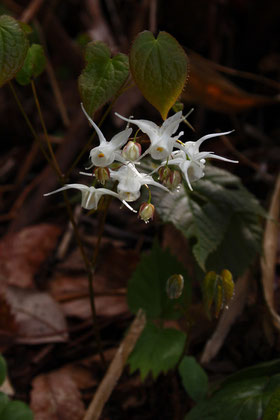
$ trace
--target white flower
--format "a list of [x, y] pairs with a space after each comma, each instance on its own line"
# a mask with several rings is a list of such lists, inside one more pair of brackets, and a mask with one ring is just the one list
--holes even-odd
[[117, 113], [115, 113], [118, 117], [130, 123], [137, 125], [140, 130], [144, 133], [148, 135], [151, 142], [150, 146], [142, 156], [142, 157], [149, 153], [153, 159], [160, 160], [166, 159], [170, 155], [172, 151], [176, 141], [184, 132], [180, 132], [178, 136], [172, 137], [172, 136], [177, 130], [181, 121], [185, 118], [182, 115], [182, 111], [177, 112], [177, 113], [165, 120], [161, 127], [150, 121], [146, 120], [140, 120], [128, 119], [124, 117]]
[[88, 169], [94, 166], [102, 167], [106, 167], [112, 163], [116, 160], [125, 163], [125, 159], [121, 155], [120, 149], [127, 141], [133, 129], [128, 128], [115, 135], [110, 142], [107, 142], [104, 136], [99, 128], [88, 115], [85, 110], [81, 102], [81, 106], [83, 111], [90, 123], [95, 129], [99, 139], [100, 145], [94, 148], [90, 152], [91, 166], [86, 169]]
[[48, 196], [58, 192], [63, 191], [69, 189], [77, 189], [81, 191], [82, 197], [81, 206], [86, 209], [89, 210], [93, 209], [97, 209], [100, 198], [104, 195], [110, 195], [117, 198], [122, 201], [123, 204], [132, 211], [136, 212], [131, 206], [116, 193], [110, 190], [104, 188], [100, 188], [96, 189], [95, 187], [91, 186], [89, 187], [85, 185], [81, 184], [68, 184], [63, 187], [49, 193], [44, 194], [44, 196]]
[[140, 190], [142, 185], [153, 185], [162, 189], [168, 192], [170, 192], [167, 188], [163, 186], [152, 178], [152, 176], [138, 171], [133, 163], [128, 163], [124, 165], [116, 171], [110, 170], [111, 178], [115, 179], [119, 182], [117, 188], [117, 190], [121, 198], [129, 202], [134, 201], [138, 199], [140, 195]]
[[[200, 145], [206, 140], [213, 137], [230, 134], [232, 131], [227, 132], [211, 134], [204, 136], [195, 142], [191, 141], [187, 142], [184, 144], [178, 144], [177, 146], [180, 150], [172, 153], [172, 159], [168, 160], [168, 164], [173, 165], [178, 165], [182, 172], [185, 179], [189, 187], [191, 191], [192, 189], [191, 182], [198, 180], [204, 176], [204, 170], [206, 161], [205, 158], [211, 158], [233, 163], [238, 163], [238, 161], [231, 160], [214, 154], [214, 152], [200, 152], [199, 149]], [[163, 163], [164, 165], [167, 161]]]

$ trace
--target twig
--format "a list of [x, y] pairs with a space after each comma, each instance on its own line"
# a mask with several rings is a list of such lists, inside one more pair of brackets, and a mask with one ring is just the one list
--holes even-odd
[[[71, 223], [69, 221], [67, 229], [64, 234], [59, 245], [57, 250], [56, 257], [58, 260], [62, 260], [65, 256], [72, 238], [73, 234], [73, 227]], [[77, 205], [74, 211], [74, 217], [75, 221], [77, 221], [81, 215], [82, 207]]]
[[149, 28], [151, 32], [155, 34], [157, 27], [157, 0], [151, 0], [150, 3], [149, 23]]
[[47, 144], [50, 155], [52, 159], [53, 164], [58, 177], [61, 180], [63, 180], [63, 176], [57, 161], [49, 138], [48, 135], [46, 127], [42, 113], [41, 108], [38, 97], [37, 92], [34, 81], [35, 80], [31, 80], [31, 86], [35, 102], [38, 112], [40, 120], [43, 130]]
[[129, 355], [132, 351], [145, 325], [146, 319], [145, 315], [141, 309], [140, 309], [130, 327], [127, 334], [120, 345], [107, 371], [105, 376], [99, 386], [89, 407], [83, 420], [97, 420], [99, 419], [105, 404], [109, 398], [114, 388], [122, 373]]
[[222, 140], [224, 144], [227, 148], [229, 150], [238, 158], [240, 162], [244, 163], [246, 166], [250, 167], [258, 173], [261, 173], [263, 178], [267, 180], [269, 182], [274, 182], [274, 177], [268, 173], [264, 173], [260, 165], [254, 162], [249, 159], [243, 154], [236, 149], [226, 136], [221, 136]]
[[263, 247], [263, 255], [261, 259], [262, 281], [265, 300], [272, 318], [274, 326], [280, 331], [280, 317], [275, 309], [274, 298], [275, 266], [276, 266], [278, 242], [279, 230], [280, 200], [280, 175], [279, 173], [272, 198], [269, 211], [269, 216], [267, 220], [264, 234]]
[[46, 58], [46, 70], [53, 92], [64, 126], [67, 127], [70, 125], [70, 122], [66, 107], [64, 103], [63, 97], [58, 83], [50, 60], [48, 55], [46, 43], [42, 32], [41, 27], [37, 20], [36, 19], [35, 24], [36, 28], [39, 34], [39, 36], [40, 40], [44, 47], [44, 50]]
[[21, 22], [27, 23], [31, 21], [36, 15], [38, 12], [44, 1], [45, 0], [31, 0], [28, 6], [24, 11], [20, 19]]
[[41, 143], [40, 139], [36, 133], [34, 128], [23, 107], [21, 103], [14, 87], [11, 81], [9, 82], [8, 83], [9, 87], [20, 110], [34, 138], [37, 142], [40, 149], [48, 162], [53, 169], [54, 169], [54, 165], [52, 161]]

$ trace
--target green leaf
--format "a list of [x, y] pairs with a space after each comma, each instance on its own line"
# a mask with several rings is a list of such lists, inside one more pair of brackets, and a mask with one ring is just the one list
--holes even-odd
[[170, 369], [174, 368], [180, 357], [183, 351], [186, 338], [186, 335], [182, 332], [178, 330], [170, 328], [163, 329], [158, 327], [151, 323], [147, 323], [134, 349], [129, 358], [128, 362], [130, 366], [131, 373], [135, 372], [138, 368], [140, 371], [142, 381], [145, 379], [149, 372], [151, 372], [154, 379], [161, 373], [165, 373]]
[[24, 31], [19, 23], [15, 19], [10, 16], [2, 15], [0, 18], [0, 87], [15, 76], [22, 66], [27, 52], [28, 46], [28, 42]]
[[255, 197], [243, 186], [238, 178], [223, 170], [207, 165], [205, 169], [205, 177], [193, 184], [194, 191], [190, 192], [187, 188], [182, 188], [171, 195], [160, 190], [153, 189], [153, 202], [158, 213], [164, 222], [171, 222], [193, 243], [193, 253], [199, 265], [203, 270], [219, 272], [224, 269], [230, 270], [234, 277], [241, 275], [247, 268], [261, 248], [262, 235], [261, 218], [265, 213]]
[[280, 359], [276, 359], [271, 361], [257, 364], [240, 370], [237, 372], [227, 377], [227, 378], [223, 383], [227, 385], [236, 382], [240, 382], [244, 380], [252, 379], [257, 378], [263, 376], [271, 376], [274, 374], [280, 374]]
[[144, 31], [137, 36], [132, 46], [130, 53], [130, 66], [133, 78], [144, 96], [161, 114], [163, 119], [166, 119], [168, 112], [176, 101], [183, 89], [189, 73], [188, 60], [184, 51], [176, 39], [166, 32], [160, 32], [156, 39], [150, 31]]
[[2, 355], [0, 353], [0, 384], [1, 386], [4, 381], [7, 373], [7, 369], [6, 362]]
[[225, 420], [257, 420], [261, 419], [269, 398], [272, 394], [280, 385], [280, 375], [271, 378], [263, 377], [236, 382], [231, 384], [225, 385], [210, 398], [201, 402], [189, 412], [185, 418], [185, 420]]
[[279, 420], [280, 416], [280, 388], [277, 388], [272, 395], [269, 401], [264, 413], [263, 420]]
[[[165, 319], [175, 319], [179, 317], [181, 313], [178, 309], [178, 305], [185, 306], [189, 303], [191, 294], [190, 287], [190, 281], [187, 273], [183, 266], [168, 250], [163, 250], [156, 241], [149, 255], [142, 255], [141, 259], [137, 267], [128, 283], [128, 287], [127, 298], [129, 307], [132, 312], [136, 314], [139, 308], [142, 308], [146, 313], [147, 318], [152, 319], [160, 318]], [[170, 299], [167, 294], [166, 290], [167, 280], [175, 273], [180, 273], [184, 278], [184, 288], [181, 296], [177, 299]]]
[[193, 400], [197, 402], [204, 399], [206, 397], [208, 389], [208, 379], [207, 375], [204, 370], [196, 361], [194, 357], [190, 356], [185, 356], [182, 360], [179, 366], [179, 372], [182, 379], [183, 385], [186, 391], [190, 396]]
[[92, 116], [94, 112], [112, 98], [120, 89], [128, 77], [129, 73], [129, 68], [128, 57], [124, 54], [118, 54], [111, 58], [111, 52], [108, 46], [102, 42], [98, 41], [89, 43], [86, 48], [85, 57], [87, 64], [79, 78], [78, 82], [80, 94], [85, 108], [88, 114]]
[[10, 401], [5, 405], [4, 409], [1, 413], [1, 420], [33, 420], [33, 414], [29, 407], [24, 403], [20, 401]]
[[6, 406], [9, 402], [9, 399], [7, 395], [2, 392], [0, 392], [0, 419], [2, 420], [2, 413], [4, 410]]
[[28, 50], [23, 66], [19, 72], [17, 73], [16, 78], [17, 82], [22, 85], [26, 85], [30, 83], [31, 79], [36, 77], [40, 75], [44, 70], [46, 63], [46, 58], [42, 46], [37, 44], [33, 44]]

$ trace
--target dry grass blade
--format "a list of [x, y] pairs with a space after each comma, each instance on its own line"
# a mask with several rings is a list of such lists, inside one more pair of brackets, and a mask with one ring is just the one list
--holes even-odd
[[105, 404], [109, 398], [115, 386], [121, 375], [129, 355], [133, 349], [145, 325], [146, 320], [145, 315], [142, 310], [139, 310], [136, 317], [130, 327], [127, 334], [121, 343], [104, 377], [97, 390], [85, 416], [83, 420], [97, 420], [99, 419]]
[[239, 278], [236, 284], [235, 289], [235, 294], [233, 299], [229, 306], [229, 309], [224, 311], [219, 321], [216, 329], [211, 337], [207, 342], [204, 348], [203, 353], [201, 359], [201, 364], [206, 364], [210, 362], [217, 354], [222, 346], [227, 335], [231, 327], [235, 321], [237, 317], [241, 314], [243, 309], [246, 302], [249, 283], [249, 270], [243, 276]]
[[280, 173], [278, 177], [273, 194], [269, 211], [269, 215], [267, 220], [264, 234], [263, 251], [263, 256], [261, 260], [262, 280], [265, 300], [273, 320], [274, 326], [280, 331], [280, 317], [275, 309], [274, 300], [274, 288], [275, 270], [277, 253], [277, 249], [279, 229], [280, 199]]

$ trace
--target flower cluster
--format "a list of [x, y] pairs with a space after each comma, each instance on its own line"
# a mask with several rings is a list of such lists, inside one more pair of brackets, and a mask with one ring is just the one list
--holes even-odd
[[[87, 169], [94, 167], [93, 173], [80, 172], [81, 174], [90, 176], [103, 185], [111, 179], [117, 182], [117, 192], [104, 188], [97, 188], [80, 184], [68, 184], [61, 188], [44, 195], [48, 195], [71, 188], [80, 190], [82, 194], [82, 207], [86, 209], [97, 209], [100, 198], [104, 195], [110, 195], [120, 200], [131, 211], [136, 211], [127, 203], [136, 201], [141, 195], [141, 186], [146, 186], [149, 191], [149, 201], [141, 204], [139, 210], [139, 217], [146, 222], [153, 218], [154, 212], [154, 207], [151, 203], [151, 194], [148, 186], [151, 185], [169, 192], [177, 188], [180, 184], [183, 177], [191, 191], [192, 183], [204, 176], [206, 158], [212, 158], [234, 163], [238, 162], [216, 155], [212, 152], [198, 151], [204, 141], [213, 137], [225, 135], [232, 132], [217, 133], [206, 135], [195, 142], [191, 141], [183, 143], [178, 139], [185, 133], [176, 134], [180, 124], [185, 118], [180, 111], [165, 120], [161, 127], [148, 120], [138, 120], [131, 118], [126, 118], [116, 113], [117, 116], [128, 123], [126, 129], [115, 135], [111, 140], [107, 141], [99, 128], [88, 115], [81, 104], [84, 113], [96, 132], [100, 143], [90, 151], [91, 164]], [[128, 126], [133, 124], [150, 138], [150, 144], [147, 150], [142, 154], [141, 146], [136, 140], [136, 134], [134, 140], [129, 140], [133, 129]], [[140, 159], [149, 154], [153, 160], [159, 161], [158, 168], [149, 175], [140, 171]], [[160, 183], [158, 182], [152, 176], [157, 170]]]

